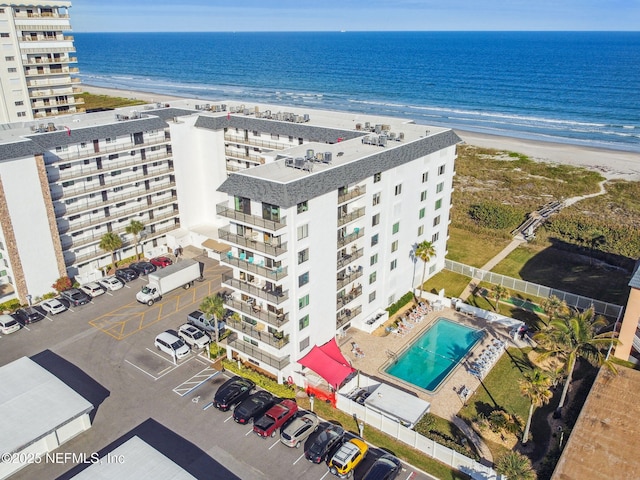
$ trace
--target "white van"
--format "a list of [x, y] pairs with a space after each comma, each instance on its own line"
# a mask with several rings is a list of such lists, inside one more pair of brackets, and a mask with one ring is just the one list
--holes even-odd
[[10, 315], [6, 314], [2, 314], [0, 317], [0, 333], [6, 335], [18, 331], [21, 327], [20, 323], [16, 319]]
[[177, 359], [180, 359], [189, 354], [190, 350], [189, 348], [182, 339], [167, 331], [166, 331], [156, 336], [155, 343], [156, 348], [168, 354]]

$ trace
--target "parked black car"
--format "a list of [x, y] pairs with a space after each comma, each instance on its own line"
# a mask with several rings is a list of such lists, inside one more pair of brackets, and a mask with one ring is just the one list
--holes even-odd
[[139, 277], [139, 273], [135, 270], [131, 268], [124, 268], [120, 269], [116, 269], [115, 276], [122, 281], [126, 283], [136, 279]]
[[69, 302], [69, 306], [77, 306], [86, 304], [91, 301], [91, 297], [84, 292], [76, 288], [72, 288], [61, 292], [60, 295], [61, 297]]
[[392, 480], [396, 478], [402, 468], [401, 461], [391, 454], [385, 454], [376, 460], [362, 478], [362, 480]]
[[19, 308], [14, 314], [14, 318], [19, 321], [23, 325], [27, 325], [39, 321], [43, 319], [45, 315], [34, 307], [26, 307], [24, 308]]
[[261, 417], [268, 409], [275, 404], [277, 399], [271, 394], [269, 392], [261, 390], [253, 394], [240, 403], [235, 409], [233, 415], [234, 421], [241, 424], [248, 424], [257, 418]]
[[143, 262], [133, 263], [128, 267], [134, 270], [140, 275], [146, 275], [155, 271], [156, 271], [156, 266], [150, 263], [151, 262], [147, 262], [141, 261]]
[[234, 376], [219, 387], [214, 397], [214, 403], [215, 407], [222, 411], [227, 411], [247, 398], [255, 387], [255, 382], [239, 376]]
[[341, 426], [333, 424], [329, 424], [316, 436], [314, 440], [305, 452], [305, 458], [311, 462], [318, 464], [324, 461], [332, 455], [334, 451], [343, 443], [345, 432]]

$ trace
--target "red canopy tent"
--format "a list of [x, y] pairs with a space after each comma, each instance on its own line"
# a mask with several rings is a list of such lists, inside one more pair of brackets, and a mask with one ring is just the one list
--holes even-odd
[[321, 346], [314, 346], [310, 352], [297, 362], [312, 370], [325, 379], [330, 386], [337, 390], [347, 377], [348, 377], [356, 371], [349, 363], [342, 354], [334, 338]]

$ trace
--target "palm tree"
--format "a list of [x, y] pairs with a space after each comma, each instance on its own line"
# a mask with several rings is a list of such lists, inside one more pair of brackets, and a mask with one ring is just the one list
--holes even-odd
[[504, 476], [510, 480], [535, 480], [537, 476], [533, 468], [529, 458], [515, 451], [510, 451], [497, 460], [495, 467], [496, 472]]
[[143, 231], [145, 227], [143, 223], [139, 221], [135, 220], [131, 220], [130, 224], [125, 227], [126, 233], [133, 235], [134, 239], [134, 245], [136, 257], [136, 262], [139, 258], [138, 251], [138, 235]]
[[577, 359], [582, 358], [597, 366], [605, 365], [612, 373], [618, 373], [615, 365], [607, 359], [602, 350], [607, 348], [612, 344], [618, 344], [619, 340], [615, 337], [615, 332], [596, 333], [608, 324], [604, 317], [595, 317], [593, 307], [582, 312], [574, 311], [570, 314], [550, 321], [548, 328], [535, 334], [534, 339], [545, 351], [540, 358], [551, 357], [558, 357], [565, 362], [564, 368], [566, 375], [565, 383], [557, 411], [559, 414], [564, 404]]
[[542, 301], [540, 305], [543, 310], [548, 317], [550, 321], [557, 316], [567, 314], [569, 311], [565, 301], [560, 300], [557, 296], [553, 295], [553, 296], [546, 298]]
[[538, 368], [536, 368], [531, 371], [524, 373], [523, 377], [519, 382], [520, 393], [525, 397], [529, 399], [531, 403], [528, 417], [522, 440], [523, 444], [527, 444], [532, 417], [535, 408], [541, 407], [549, 402], [553, 395], [550, 389], [553, 380], [545, 372]]
[[509, 292], [508, 291], [504, 286], [500, 284], [496, 284], [492, 289], [493, 298], [495, 299], [495, 303], [494, 310], [497, 311], [499, 310], [499, 303], [502, 298], [506, 298], [507, 297]]
[[99, 244], [99, 248], [106, 251], [111, 252], [113, 268], [117, 267], [116, 266], [115, 252], [122, 247], [122, 241], [119, 235], [113, 232], [107, 232], [102, 236]]
[[220, 319], [224, 318], [225, 310], [222, 297], [218, 295], [212, 295], [205, 297], [199, 307], [202, 312], [207, 315], [211, 324], [211, 319], [214, 319], [214, 328], [216, 347], [219, 341], [219, 328], [218, 330]]
[[423, 261], [423, 269], [422, 278], [420, 286], [420, 299], [422, 296], [427, 264], [436, 254], [435, 247], [431, 242], [425, 240], [416, 246], [415, 251], [415, 257]]

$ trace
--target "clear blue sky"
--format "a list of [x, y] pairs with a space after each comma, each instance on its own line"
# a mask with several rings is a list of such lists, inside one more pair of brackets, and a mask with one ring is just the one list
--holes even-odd
[[363, 0], [329, 0], [317, 1], [293, 0], [72, 0], [71, 17], [73, 30], [78, 32], [209, 31], [316, 31], [455, 30], [640, 30], [640, 0]]

